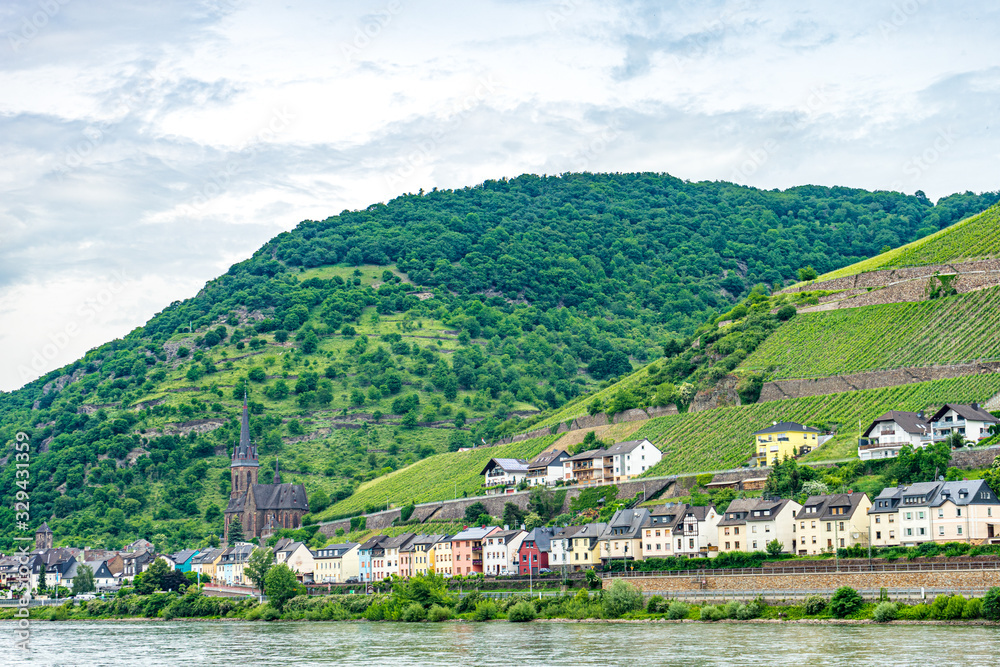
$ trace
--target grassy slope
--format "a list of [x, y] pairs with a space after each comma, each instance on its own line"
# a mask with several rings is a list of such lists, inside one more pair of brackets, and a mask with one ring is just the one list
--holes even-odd
[[986, 211], [961, 221], [926, 237], [866, 260], [820, 276], [819, 281], [828, 280], [886, 268], [929, 265], [954, 261], [963, 261], [976, 258], [997, 256], [1000, 252], [1000, 206], [994, 206]]
[[387, 500], [393, 506], [451, 499], [464, 493], [475, 495], [480, 489], [482, 482], [480, 471], [490, 458], [532, 458], [558, 439], [556, 434], [510, 444], [461, 452], [435, 455], [404, 468], [361, 485], [353, 495], [335, 504], [323, 513], [317, 515], [318, 519], [351, 513], [360, 513], [370, 506], [384, 506]]
[[1000, 333], [995, 324], [1000, 318], [1000, 287], [931, 301], [870, 306], [859, 308], [801, 314], [778, 329], [739, 366], [743, 369], [757, 371], [776, 367], [770, 378], [810, 378], [888, 368], [954, 363], [972, 360], [1000, 357]]
[[[881, 413], [892, 409], [913, 411], [947, 402], [982, 402], [1000, 391], [1000, 374], [989, 374], [905, 385], [888, 388], [793, 399], [741, 406], [719, 408], [698, 413], [666, 416], [650, 420], [631, 436], [636, 439], [647, 438], [664, 452], [663, 460], [649, 471], [648, 476], [724, 469], [742, 465], [752, 453], [753, 443], [751, 434], [775, 421], [818, 422], [836, 422], [842, 425], [836, 441], [856, 438], [859, 424], [865, 425]], [[841, 459], [844, 447], [836, 448], [835, 443], [822, 446], [811, 460]]]

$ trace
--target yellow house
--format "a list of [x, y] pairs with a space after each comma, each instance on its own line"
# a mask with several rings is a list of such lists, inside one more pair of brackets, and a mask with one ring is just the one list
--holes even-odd
[[572, 535], [567, 555], [568, 562], [572, 567], [573, 571], [592, 569], [597, 565], [601, 565], [601, 546], [599, 541], [600, 537], [607, 528], [607, 524], [603, 523], [586, 524], [582, 529]]
[[192, 571], [200, 574], [200, 578], [203, 583], [214, 582], [216, 579], [216, 569], [226, 548], [216, 548], [207, 551], [196, 556], [192, 560]]
[[447, 577], [452, 576], [453, 560], [452, 541], [446, 536], [434, 544], [430, 550], [430, 568], [437, 573]]
[[818, 440], [819, 430], [793, 422], [775, 422], [769, 427], [754, 433], [755, 443], [755, 465], [759, 467], [775, 464], [786, 458], [793, 458], [807, 453], [818, 446]]

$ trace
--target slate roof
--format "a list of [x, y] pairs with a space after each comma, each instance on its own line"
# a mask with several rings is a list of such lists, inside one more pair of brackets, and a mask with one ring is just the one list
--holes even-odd
[[468, 528], [456, 534], [449, 539], [453, 542], [471, 540], [481, 540], [488, 533], [494, 529], [494, 527], [488, 526], [486, 527], [478, 527]]
[[251, 487], [253, 494], [257, 510], [290, 510], [295, 509], [308, 511], [308, 501], [303, 484], [282, 483], [284, 484], [256, 484]]
[[371, 538], [370, 538], [363, 543], [359, 546], [359, 551], [370, 551], [375, 548], [379, 546], [382, 541], [386, 539], [386, 536], [381, 535], [377, 535]]
[[[778, 499], [774, 500], [760, 499], [756, 504], [752, 506], [746, 517], [746, 522], [762, 522], [771, 521], [775, 519], [790, 501], [789, 499]], [[761, 513], [755, 516], [755, 512]]]
[[382, 547], [386, 549], [401, 549], [417, 536], [412, 533], [403, 533], [405, 534], [390, 538], [383, 543], [382, 542]]
[[[745, 515], [749, 513], [756, 503], [756, 499], [734, 499], [726, 509], [718, 526], [732, 526], [745, 524]], [[729, 514], [737, 514], [737, 518], [730, 518]]]
[[922, 435], [929, 435], [931, 431], [930, 423], [916, 412], [894, 411], [889, 411], [875, 419], [863, 433], [863, 437], [867, 437], [876, 427], [880, 423], [893, 421], [901, 427], [907, 433]]
[[607, 455], [627, 454], [634, 450], [643, 444], [647, 440], [636, 440], [632, 441], [628, 441], [617, 443], [605, 449]]
[[817, 429], [793, 422], [780, 422], [752, 434], [759, 435], [775, 433], [790, 432], [820, 433], [821, 432]]
[[[972, 504], [998, 504], [997, 497], [985, 481], [981, 480], [968, 480], [940, 482], [936, 493], [930, 502], [930, 506], [937, 507], [948, 501], [961, 506]], [[980, 496], [985, 492], [989, 492], [986, 498]]]
[[286, 553], [290, 554], [297, 550], [304, 543], [298, 541], [294, 541], [287, 544], [280, 548], [276, 549], [275, 553]]
[[182, 550], [175, 553], [170, 556], [173, 561], [178, 564], [182, 564], [186, 562], [193, 556], [197, 553], [197, 550], [192, 550], [188, 549], [186, 550]]
[[43, 524], [36, 530], [36, 534], [43, 533], [52, 533], [51, 529], [48, 527], [47, 522], [43, 522]]
[[528, 463], [525, 459], [503, 458], [492, 458], [487, 463], [479, 474], [484, 475], [490, 470], [495, 467], [499, 467], [509, 473], [526, 473], [528, 470]]
[[529, 532], [522, 542], [522, 549], [527, 542], [534, 542], [537, 549], [541, 552], [551, 552], [551, 543], [555, 530], [551, 527], [538, 527]]
[[650, 514], [647, 508], [636, 508], [634, 509], [622, 509], [615, 512], [601, 535], [601, 539], [611, 538], [626, 539], [635, 539], [640, 535], [641, 527], [648, 521]]
[[205, 564], [206, 563], [212, 563], [226, 550], [223, 548], [215, 548], [200, 553], [192, 559], [192, 564], [197, 563]]
[[[831, 494], [810, 496], [795, 515], [796, 519], [810, 518], [815, 519], [821, 519], [834, 517], [838, 519], [851, 518], [857, 510], [866, 494], [862, 493], [842, 494]], [[832, 514], [832, 507], [847, 507], [843, 514]], [[807, 513], [807, 508], [816, 507], [814, 512]]]
[[939, 421], [949, 409], [954, 411], [966, 420], [980, 421], [992, 423], [997, 423], [998, 419], [985, 410], [978, 404], [945, 404], [931, 417], [931, 421]]
[[598, 448], [600, 449], [588, 450], [577, 454], [568, 458], [567, 460], [572, 461], [588, 460], [591, 459], [602, 458], [607, 454], [607, 450]]
[[[315, 550], [312, 552], [315, 558], [339, 558], [344, 556], [356, 547], [361, 547], [358, 543], [349, 542], [347, 543], [328, 545]], [[334, 553], [324, 556], [317, 555], [323, 552], [328, 552], [331, 551]]]
[[534, 469], [545, 468], [556, 462], [561, 455], [568, 455], [564, 450], [554, 450], [556, 451], [545, 452], [539, 455], [529, 462], [528, 469]]
[[257, 448], [251, 444], [249, 434], [249, 419], [247, 399], [245, 394], [241, 420], [241, 424], [240, 439], [233, 453], [231, 466], [259, 467], [257, 452]]

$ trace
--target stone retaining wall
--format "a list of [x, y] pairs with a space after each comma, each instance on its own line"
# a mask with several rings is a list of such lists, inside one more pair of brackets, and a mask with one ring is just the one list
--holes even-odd
[[[849, 586], [855, 589], [874, 589], [887, 588], [986, 589], [1000, 584], [1000, 570], [950, 570], [945, 571], [889, 572], [830, 572], [807, 574], [702, 575], [694, 572], [690, 576], [630, 577], [624, 578], [644, 591], [731, 591], [735, 593], [762, 591], [834, 590], [842, 586]], [[608, 589], [615, 578], [603, 578], [603, 587]]]
[[978, 362], [974, 363], [893, 369], [811, 379], [793, 379], [772, 381], [764, 384], [759, 398], [758, 403], [791, 398], [797, 398], [868, 389], [883, 388], [918, 382], [924, 382], [982, 373], [992, 373], [1000, 371], [1000, 362]]
[[599, 413], [595, 415], [582, 415], [568, 422], [560, 422], [554, 432], [550, 426], [541, 428], [497, 440], [494, 445], [507, 444], [558, 433], [594, 428], [611, 424], [648, 420], [660, 416], [678, 414], [678, 409], [674, 404], [663, 406], [632, 409], [614, 414], [610, 420], [605, 413]]
[[918, 267], [892, 268], [866, 272], [825, 281], [808, 283], [786, 289], [781, 292], [795, 292], [819, 290], [845, 290], [883, 287], [901, 281], [910, 281], [928, 278], [936, 273], [945, 274], [957, 273], [962, 274], [981, 272], [1000, 272], [1000, 259], [986, 259], [967, 262], [959, 262]]

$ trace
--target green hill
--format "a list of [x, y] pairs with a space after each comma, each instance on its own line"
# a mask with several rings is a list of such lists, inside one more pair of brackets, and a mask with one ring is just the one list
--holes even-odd
[[[508, 435], [576, 400], [587, 411], [596, 408], [588, 395], [670, 350], [668, 357], [649, 371], [653, 402], [684, 394], [693, 382], [711, 384], [733, 369], [783, 321], [768, 312], [775, 304], [814, 299], [815, 294], [768, 296], [771, 287], [791, 283], [805, 263], [827, 272], [930, 233], [957, 216], [995, 204], [995, 195], [953, 195], [934, 204], [919, 196], [811, 186], [768, 192], [726, 183], [690, 183], [662, 174], [568, 174], [557, 177], [524, 176], [461, 189], [404, 195], [390, 202], [300, 225], [279, 235], [188, 299], [172, 303], [143, 326], [14, 392], [0, 394], [0, 460], [9, 461], [16, 432], [25, 431], [32, 442], [32, 519], [48, 521], [62, 542], [117, 547], [140, 535], [169, 550], [221, 531], [221, 510], [228, 495], [227, 453], [236, 439], [239, 400], [249, 389], [253, 432], [267, 468], [279, 457], [285, 481], [303, 482], [318, 513], [329, 495], [337, 512], [377, 502], [374, 480], [412, 469], [440, 482], [417, 493], [387, 486], [408, 499], [446, 496], [447, 478], [472, 487], [468, 472], [452, 470], [446, 451]], [[13, 522], [14, 467], [0, 471], [0, 518]], [[13, 546], [10, 535], [0, 535], [0, 550]]]
[[955, 363], [1000, 358], [1000, 329], [995, 325], [1000, 319], [1000, 286], [990, 289], [921, 302], [890, 304], [800, 314], [770, 335], [737, 369], [766, 372], [769, 379], [822, 377], [881, 369]]

